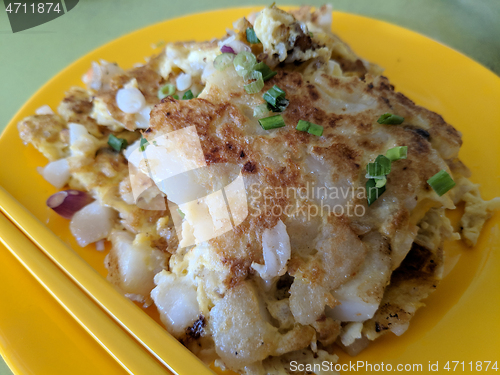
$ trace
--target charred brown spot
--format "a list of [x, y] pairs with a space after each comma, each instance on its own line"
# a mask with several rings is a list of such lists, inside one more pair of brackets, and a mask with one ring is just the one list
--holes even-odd
[[219, 154], [219, 148], [217, 147], [213, 148], [209, 151], [209, 152], [205, 154], [205, 160], [207, 163], [208, 164], [218, 163], [222, 162], [222, 160]]
[[244, 158], [245, 156], [245, 155], [244, 151], [241, 151], [240, 156], [240, 158]]
[[256, 165], [249, 161], [248, 162], [244, 164], [243, 169], [244, 172], [250, 173], [254, 173], [256, 170]]
[[205, 317], [201, 314], [198, 319], [194, 322], [192, 326], [186, 328], [186, 335], [190, 338], [195, 340], [199, 338], [204, 335], [205, 332], [204, 327], [206, 326], [206, 322]]
[[319, 99], [320, 97], [320, 95], [318, 91], [314, 85], [310, 84], [308, 84], [307, 87], [308, 92], [312, 100], [315, 101]]
[[388, 329], [388, 327], [380, 324], [377, 322], [375, 322], [375, 330], [377, 333], [380, 332], [384, 331]]
[[430, 139], [430, 133], [427, 131], [423, 129], [419, 128], [412, 128], [413, 131], [420, 136], [428, 140]]
[[[303, 51], [310, 49], [313, 44], [312, 40], [310, 36], [310, 35], [305, 34], [301, 34], [295, 41], [294, 46], [299, 48]], [[298, 29], [301, 33], [302, 31], [299, 25]]]

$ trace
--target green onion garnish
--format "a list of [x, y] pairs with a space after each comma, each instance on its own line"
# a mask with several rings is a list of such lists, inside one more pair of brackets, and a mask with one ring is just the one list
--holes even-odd
[[375, 178], [375, 186], [378, 188], [384, 187], [386, 185], [387, 181], [387, 177], [385, 176], [381, 178]]
[[286, 125], [281, 115], [274, 115], [276, 116], [272, 116], [264, 118], [258, 120], [260, 125], [261, 125], [264, 130], [268, 130], [283, 127]]
[[312, 135], [321, 136], [323, 133], [324, 128], [322, 126], [303, 120], [299, 120], [299, 121], [296, 127], [296, 130], [307, 132]]
[[263, 80], [266, 81], [275, 76], [278, 73], [275, 71], [271, 70], [269, 66], [263, 62], [261, 62], [255, 65], [254, 65], [253, 69], [262, 73]]
[[160, 100], [170, 95], [172, 95], [174, 94], [176, 90], [176, 86], [172, 84], [167, 84], [165, 85], [159, 89], [158, 93], [158, 97]]
[[195, 98], [194, 97], [194, 96], [191, 90], [189, 90], [185, 92], [182, 98], [183, 100], [187, 100]]
[[182, 219], [184, 219], [185, 215], [181, 210], [180, 208], [177, 208], [177, 211], [181, 218]]
[[177, 100], [179, 100], [179, 96], [176, 94], [175, 94], [171, 96], [173, 97], [173, 98]]
[[252, 27], [250, 27], [246, 29], [246, 35], [247, 41], [251, 44], [255, 44], [260, 43], [260, 40], [258, 39], [254, 30]]
[[382, 155], [378, 155], [374, 163], [367, 163], [367, 178], [372, 178], [383, 177], [390, 173], [391, 169], [391, 160], [386, 157]]
[[253, 79], [254, 81], [248, 84], [244, 85], [244, 87], [245, 91], [249, 94], [254, 94], [260, 92], [264, 86], [264, 81], [262, 77], [262, 73], [258, 71], [253, 71], [250, 73], [244, 78], [249, 80]]
[[312, 123], [311, 124], [308, 130], [308, 133], [314, 135], [318, 136], [322, 136], [324, 130], [322, 126]]
[[261, 118], [265, 117], [269, 115], [269, 109], [267, 108], [267, 104], [262, 104], [257, 106], [256, 106], [253, 111], [253, 116], [257, 118]]
[[273, 87], [266, 92], [263, 96], [264, 100], [273, 106], [277, 106], [277, 100], [280, 98], [285, 98], [286, 93], [277, 86], [275, 84]]
[[386, 154], [386, 157], [392, 161], [394, 161], [407, 158], [407, 146], [400, 146], [389, 149]]
[[443, 195], [456, 185], [452, 178], [445, 170], [442, 170], [430, 178], [427, 182], [439, 196]]
[[297, 126], [296, 125], [296, 130], [303, 131], [303, 132], [307, 132], [311, 124], [310, 122], [303, 120], [299, 120]]
[[265, 93], [264, 92], [263, 98], [268, 104], [269, 111], [278, 112], [283, 112], [286, 108], [290, 102], [285, 98], [286, 92], [281, 89], [275, 85], [274, 86]]
[[256, 63], [256, 57], [250, 52], [244, 51], [241, 52], [234, 58], [233, 63], [236, 71], [239, 76], [244, 77], [250, 73], [253, 69]]
[[108, 138], [108, 145], [116, 151], [120, 151], [128, 146], [128, 144], [127, 140], [120, 138], [117, 137], [112, 134], [110, 134]]
[[366, 183], [367, 198], [368, 204], [369, 206], [375, 202], [385, 191], [386, 190], [385, 185], [380, 187], [375, 186], [377, 183], [375, 179], [368, 179]]
[[231, 53], [222, 53], [215, 58], [214, 62], [214, 66], [217, 70], [222, 71], [228, 67], [233, 61], [235, 57], [235, 55]]
[[403, 123], [404, 119], [403, 117], [395, 115], [388, 113], [381, 115], [377, 121], [379, 124], [383, 124], [396, 125]]
[[149, 143], [141, 134], [140, 144], [140, 148], [139, 146], [140, 151], [145, 151], [145, 149]]

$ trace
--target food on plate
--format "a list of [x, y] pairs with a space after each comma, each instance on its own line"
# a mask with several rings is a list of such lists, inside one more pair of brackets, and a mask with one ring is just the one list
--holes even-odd
[[[331, 31], [331, 8], [326, 5], [314, 11], [307, 6], [288, 13], [273, 6], [237, 21], [221, 40], [168, 43], [160, 54], [128, 71], [106, 61], [95, 62], [83, 78], [86, 87], [71, 87], [55, 113], [46, 107], [17, 125], [22, 139], [36, 147], [50, 162], [40, 171], [46, 180], [62, 191], [48, 198], [47, 205], [71, 221], [68, 225], [81, 247], [94, 243], [101, 250], [105, 240], [113, 245], [106, 258], [109, 279], [125, 296], [146, 306], [155, 305], [167, 330], [204, 361], [245, 374], [288, 373], [291, 360], [306, 363], [336, 362], [335, 344], [354, 356], [384, 333], [403, 334], [423, 300], [435, 290], [443, 274], [443, 240], [460, 240], [473, 247], [485, 222], [500, 205], [500, 198], [484, 201], [458, 154], [462, 141], [460, 133], [439, 115], [417, 105], [395, 89], [378, 66], [362, 59]], [[458, 233], [444, 213], [462, 202], [465, 208]]]

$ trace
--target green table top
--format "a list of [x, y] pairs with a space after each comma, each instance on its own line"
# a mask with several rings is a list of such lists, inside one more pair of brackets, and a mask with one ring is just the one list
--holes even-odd
[[[263, 4], [270, 4], [245, 0], [196, 0], [184, 1], [162, 0], [81, 0], [74, 9], [63, 16], [34, 28], [12, 34], [5, 9], [0, 5], [0, 121], [1, 132], [19, 108], [48, 80], [69, 64], [93, 49], [124, 34], [151, 24], [190, 13], [228, 7]], [[411, 29], [435, 39], [460, 51], [500, 75], [500, 0], [332, 0], [334, 9], [384, 20]], [[326, 0], [287, 0], [276, 4], [300, 5], [305, 3], [318, 6]], [[0, 375], [12, 374], [0, 357]]]

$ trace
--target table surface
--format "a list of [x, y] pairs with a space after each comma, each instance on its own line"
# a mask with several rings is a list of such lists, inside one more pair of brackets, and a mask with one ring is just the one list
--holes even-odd
[[[69, 64], [93, 49], [122, 35], [153, 23], [191, 13], [221, 8], [262, 4], [245, 0], [192, 0], [188, 2], [168, 0], [80, 0], [77, 6], [67, 14], [52, 21], [34, 28], [12, 34], [6, 12], [0, 11], [0, 111], [0, 133], [23, 104], [48, 80]], [[387, 21], [418, 32], [441, 42], [465, 54], [500, 75], [500, 1], [496, 0], [334, 0], [333, 5], [335, 10], [358, 14]], [[276, 4], [297, 5], [305, 4], [305, 0], [287, 0]], [[12, 374], [0, 357], [0, 375]], [[319, 6], [326, 1], [308, 0], [307, 4]], [[450, 74], [461, 74], [450, 67]], [[186, 25], [186, 27], [203, 27], [203, 25]], [[177, 39], [182, 40], [182, 29]]]

